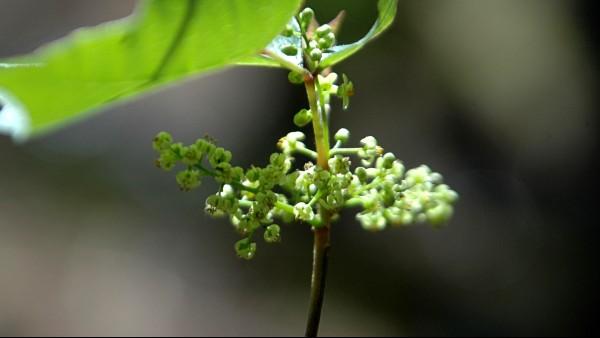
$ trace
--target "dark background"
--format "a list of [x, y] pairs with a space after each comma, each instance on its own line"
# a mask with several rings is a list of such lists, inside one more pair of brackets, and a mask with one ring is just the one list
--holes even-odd
[[[337, 69], [350, 75], [358, 89], [349, 112], [334, 109], [333, 128], [348, 127], [356, 140], [371, 134], [412, 167], [425, 162], [444, 174], [447, 182], [462, 195], [454, 219], [448, 227], [437, 231], [423, 226], [372, 234], [362, 230], [350, 211], [334, 228], [331, 267], [322, 327], [323, 335], [585, 335], [598, 331], [592, 311], [596, 301], [597, 272], [595, 215], [598, 142], [598, 82], [596, 74], [599, 41], [591, 1], [519, 0], [401, 1], [396, 24], [388, 33]], [[155, 169], [150, 141], [157, 131], [166, 130], [185, 142], [209, 134], [234, 152], [237, 164], [263, 164], [278, 138], [293, 128], [290, 117], [306, 103], [301, 88], [288, 85], [285, 71], [239, 68], [208, 75], [114, 108], [20, 147], [0, 137], [0, 335], [297, 335], [303, 333], [310, 269], [312, 235], [302, 224], [284, 227], [282, 245], [259, 244], [257, 259], [248, 263], [236, 259], [232, 247], [237, 237], [226, 220], [214, 220], [203, 214], [203, 198], [216, 187], [208, 183], [192, 195], [179, 192], [172, 177]], [[0, 58], [26, 53], [81, 26], [91, 25], [130, 14], [135, 2], [119, 0], [0, 0]], [[367, 31], [377, 15], [374, 0], [312, 2], [322, 22], [334, 16], [339, 8], [350, 12], [341, 41], [351, 41]]]

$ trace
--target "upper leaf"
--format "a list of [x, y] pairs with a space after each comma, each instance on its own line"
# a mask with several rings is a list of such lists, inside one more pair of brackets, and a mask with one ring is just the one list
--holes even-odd
[[331, 67], [354, 54], [360, 50], [369, 42], [377, 37], [389, 27], [394, 21], [397, 11], [397, 6], [398, 0], [378, 0], [378, 18], [377, 20], [369, 32], [361, 39], [355, 43], [344, 45], [339, 45], [334, 47], [325, 53], [320, 64], [320, 68], [326, 68]]
[[[355, 43], [335, 46], [323, 52], [323, 57], [319, 65], [319, 69], [323, 69], [331, 67], [351, 56], [363, 48], [368, 43], [377, 37], [392, 25], [396, 15], [398, 0], [378, 0], [378, 19], [367, 34], [361, 39]], [[294, 44], [300, 48], [302, 47], [302, 40], [295, 36], [287, 37], [280, 35], [273, 40], [273, 41], [264, 51], [261, 55], [254, 55], [239, 61], [237, 65], [250, 66], [277, 67], [287, 68], [293, 70], [298, 70], [297, 67], [304, 67], [301, 53], [295, 57], [285, 56], [281, 51], [282, 44]], [[298, 22], [295, 17], [290, 24], [296, 31], [299, 30]]]
[[[245, 66], [281, 67], [285, 67], [293, 69], [299, 68], [303, 68], [302, 39], [302, 33], [297, 19], [294, 16], [289, 23], [285, 32], [275, 37], [267, 47], [258, 55], [253, 55], [237, 62], [238, 65]], [[285, 46], [293, 46], [297, 51], [295, 55], [287, 55], [281, 51]]]
[[135, 14], [125, 19], [108, 23], [92, 28], [80, 29], [69, 36], [51, 44], [30, 55], [0, 62], [0, 107], [5, 106], [0, 112], [0, 132], [5, 132], [17, 137], [24, 137], [27, 131], [37, 133], [54, 128], [74, 118], [82, 118], [84, 113], [102, 108], [109, 104], [147, 92], [152, 89], [187, 77], [233, 64], [260, 51], [280, 32], [299, 7], [302, 0], [144, 0]]

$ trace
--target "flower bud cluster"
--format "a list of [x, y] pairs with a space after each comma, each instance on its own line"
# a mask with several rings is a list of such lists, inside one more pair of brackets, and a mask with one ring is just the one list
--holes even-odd
[[[252, 166], [247, 169], [232, 165], [232, 153], [208, 139], [200, 139], [190, 145], [176, 144], [168, 133], [159, 133], [154, 140], [153, 147], [159, 154], [156, 165], [168, 172], [179, 165], [184, 168], [175, 175], [176, 181], [181, 190], [190, 191], [199, 187], [204, 178], [210, 176], [220, 185], [217, 192], [206, 199], [205, 210], [209, 215], [228, 217], [235, 229], [243, 238], [233, 245], [237, 254], [241, 259], [251, 259], [256, 256], [257, 244], [254, 240], [256, 233], [260, 230], [266, 243], [278, 243], [281, 239], [281, 229], [277, 223], [303, 222], [315, 228], [329, 225], [329, 221], [335, 221], [344, 207], [362, 207], [356, 217], [365, 230], [380, 231], [389, 226], [428, 222], [437, 227], [450, 219], [458, 194], [445, 184], [441, 175], [425, 165], [406, 171], [402, 162], [392, 153], [386, 153], [373, 136], [364, 137], [356, 148], [346, 148], [351, 132], [343, 128], [334, 133], [335, 145], [330, 146], [328, 123], [331, 111], [331, 97], [336, 96], [342, 100], [343, 108], [348, 109], [355, 87], [346, 74], [339, 75], [324, 68], [323, 59], [336, 52], [336, 22], [318, 26], [313, 9], [307, 8], [291, 21], [282, 34], [273, 41], [269, 48], [275, 48], [275, 53], [267, 54], [291, 70], [288, 76], [289, 82], [306, 85], [310, 108], [303, 109], [296, 113], [293, 119], [294, 124], [301, 128], [315, 122], [314, 128], [319, 154], [304, 143], [306, 135], [299, 131], [293, 131], [281, 138], [277, 145], [280, 151], [271, 155], [265, 167]], [[295, 167], [296, 154], [317, 161], [318, 165], [308, 162], [302, 167]], [[351, 157], [361, 166], [353, 168]]]
[[428, 222], [435, 226], [443, 225], [449, 220], [453, 213], [453, 204], [458, 198], [458, 194], [445, 185], [441, 175], [424, 166], [409, 170], [405, 174], [403, 165], [392, 153], [388, 153], [378, 158], [374, 167], [368, 168], [359, 167], [355, 171], [359, 184], [355, 185], [353, 201], [364, 207], [364, 211], [358, 214], [357, 218], [365, 229], [375, 231], [384, 229], [389, 225], [405, 225]]

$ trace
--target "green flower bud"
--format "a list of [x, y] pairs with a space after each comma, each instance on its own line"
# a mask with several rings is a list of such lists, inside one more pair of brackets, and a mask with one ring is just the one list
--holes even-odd
[[256, 251], [256, 243], [252, 242], [249, 238], [246, 238], [239, 241], [235, 244], [235, 250], [237, 255], [241, 258], [246, 260], [250, 260], [255, 257]]
[[382, 164], [383, 168], [387, 169], [391, 169], [396, 159], [395, 154], [387, 152], [382, 158]]
[[305, 8], [304, 10], [300, 12], [299, 17], [300, 24], [302, 31], [306, 31], [310, 25], [314, 17], [314, 11], [310, 8]]
[[439, 184], [443, 181], [443, 177], [440, 173], [434, 172], [430, 175], [430, 181], [435, 184]]
[[260, 174], [261, 169], [259, 168], [253, 167], [246, 172], [246, 179], [247, 179], [251, 182], [255, 182], [259, 180]]
[[404, 174], [405, 168], [402, 162], [397, 160], [398, 161], [394, 161], [393, 166], [392, 164], [391, 172], [397, 179], [401, 178]]
[[296, 56], [298, 52], [298, 48], [296, 46], [292, 45], [286, 45], [281, 48], [282, 53], [283, 53], [288, 56]]
[[364, 138], [360, 141], [360, 143], [364, 149], [369, 149], [367, 150], [375, 149], [377, 146], [377, 140], [372, 136], [368, 136]]
[[424, 165], [407, 171], [405, 180], [407, 185], [410, 187], [418, 184], [422, 184], [430, 181], [431, 169]]
[[349, 140], [350, 134], [349, 130], [345, 128], [342, 128], [336, 132], [335, 136], [334, 136], [336, 141], [338, 141], [342, 143], [346, 143]]
[[274, 224], [269, 226], [265, 229], [264, 236], [264, 240], [268, 243], [276, 243], [280, 242], [281, 238], [280, 233], [280, 229], [279, 225]]
[[160, 157], [156, 160], [156, 166], [164, 170], [165, 171], [169, 171], [173, 169], [177, 163], [178, 159], [178, 155], [177, 157], [173, 152], [169, 150], [166, 150], [161, 153]]
[[304, 75], [298, 72], [292, 71], [288, 73], [288, 79], [290, 83], [295, 84], [304, 84]]
[[165, 150], [169, 149], [173, 141], [172, 137], [169, 133], [165, 132], [161, 132], [154, 138], [153, 143], [153, 147], [156, 151], [161, 152]]
[[200, 172], [195, 169], [190, 169], [179, 172], [176, 176], [176, 180], [182, 191], [190, 191], [198, 187], [201, 183], [200, 178]]
[[307, 125], [311, 122], [313, 117], [312, 112], [311, 110], [303, 109], [297, 113], [294, 117], [294, 124], [299, 127], [303, 127]]
[[367, 181], [368, 177], [367, 170], [363, 167], [357, 167], [355, 170], [355, 174], [356, 174], [361, 183], [365, 183]]
[[322, 57], [322, 52], [319, 48], [315, 48], [311, 50], [310, 49], [309, 55], [312, 60], [317, 62], [321, 61]]
[[180, 158], [182, 153], [185, 151], [186, 147], [181, 143], [175, 143], [170, 146], [170, 150], [179, 158]]
[[200, 152], [204, 154], [209, 154], [213, 152], [216, 148], [215, 144], [205, 139], [198, 139], [195, 143], [195, 145]]
[[325, 36], [323, 38], [329, 41], [330, 41], [330, 45], [332, 46], [336, 44], [336, 37], [334, 32], [330, 32]]
[[209, 161], [212, 166], [215, 167], [222, 163], [228, 163], [231, 161], [232, 157], [232, 153], [220, 147], [216, 147], [209, 155]]
[[202, 153], [197, 145], [196, 146], [195, 144], [188, 147], [183, 148], [181, 153], [182, 161], [184, 164], [192, 166], [198, 164], [202, 159]]
[[385, 229], [387, 224], [386, 219], [380, 211], [375, 211], [377, 212], [358, 214], [357, 218], [365, 230], [372, 231], [380, 231]]
[[286, 165], [287, 158], [286, 157], [284, 154], [276, 153], [271, 154], [271, 155], [269, 160], [271, 165], [279, 167], [285, 167]]
[[339, 174], [345, 174], [349, 171], [351, 163], [349, 158], [347, 157], [343, 157], [338, 155], [330, 159], [329, 159], [328, 163], [332, 173]]
[[316, 29], [315, 34], [319, 38], [327, 36], [328, 34], [333, 32], [332, 27], [328, 24], [324, 24]]
[[330, 33], [325, 35], [321, 37], [317, 40], [319, 48], [323, 50], [327, 50], [331, 48], [335, 45], [336, 41], [335, 33], [331, 32]]
[[457, 201], [459, 197], [457, 193], [449, 188], [450, 187], [444, 184], [441, 184], [434, 189], [434, 194], [436, 198], [444, 202], [449, 203], [453, 203]]
[[300, 202], [301, 203], [297, 203], [294, 207], [294, 214], [296, 218], [300, 220], [309, 222], [313, 220], [315, 216], [312, 207], [306, 203]]

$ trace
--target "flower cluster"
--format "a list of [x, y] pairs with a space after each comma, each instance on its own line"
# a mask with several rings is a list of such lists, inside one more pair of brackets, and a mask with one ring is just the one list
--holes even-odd
[[[374, 137], [364, 137], [357, 148], [347, 148], [341, 147], [349, 140], [350, 132], [342, 128], [335, 135], [336, 145], [332, 148], [327, 170], [307, 161], [301, 170], [291, 170], [296, 154], [311, 158], [317, 155], [302, 142], [306, 136], [300, 131], [290, 132], [278, 142], [282, 153], [274, 153], [265, 167], [252, 167], [246, 170], [231, 165], [231, 152], [216, 146], [211, 140], [201, 139], [188, 146], [173, 142], [170, 135], [163, 132], [155, 138], [154, 147], [159, 153], [157, 165], [167, 171], [173, 169], [179, 162], [187, 167], [176, 175], [176, 180], [182, 190], [189, 191], [199, 186], [201, 179], [207, 176], [213, 177], [220, 185], [219, 191], [207, 198], [205, 210], [210, 216], [228, 216], [236, 231], [244, 238], [235, 244], [237, 255], [247, 260], [254, 257], [257, 246], [253, 239], [256, 232], [262, 228], [264, 240], [268, 243], [280, 242], [280, 227], [275, 220], [287, 223], [299, 220], [317, 228], [323, 224], [319, 208], [323, 208], [336, 214], [345, 207], [363, 207], [357, 218], [366, 230], [383, 230], [389, 225], [406, 225], [428, 221], [434, 225], [443, 225], [453, 214], [453, 204], [458, 198], [458, 194], [442, 183], [442, 176], [423, 166], [406, 171], [404, 165], [391, 153], [384, 153]], [[362, 165], [353, 169], [350, 156], [355, 156]], [[211, 168], [203, 166], [205, 161]]]
[[[304, 132], [292, 131], [277, 141], [279, 152], [272, 154], [264, 167], [255, 166], [245, 169], [231, 164], [232, 153], [218, 146], [210, 139], [200, 139], [190, 145], [174, 143], [171, 135], [164, 132], [158, 134], [154, 141], [154, 148], [158, 153], [157, 166], [169, 172], [179, 164], [184, 168], [176, 174], [176, 181], [182, 191], [190, 191], [199, 187], [204, 177], [212, 177], [219, 185], [217, 192], [206, 199], [205, 210], [210, 215], [228, 217], [242, 239], [234, 245], [239, 258], [248, 259], [255, 257], [257, 246], [254, 237], [261, 229], [265, 243], [278, 243], [281, 239], [281, 228], [277, 223], [303, 222], [314, 228], [328, 226], [330, 221], [338, 219], [339, 212], [345, 208], [363, 208], [356, 216], [364, 229], [372, 231], [382, 230], [389, 226], [428, 222], [435, 226], [445, 224], [453, 214], [453, 206], [459, 195], [444, 184], [441, 176], [424, 165], [407, 171], [402, 162], [391, 152], [386, 153], [373, 136], [361, 139], [358, 147], [345, 147], [350, 138], [350, 132], [343, 128], [334, 133], [335, 144], [331, 147], [326, 139], [326, 151], [318, 153], [307, 146]], [[330, 71], [318, 72], [318, 65], [323, 55], [336, 45], [335, 32], [331, 25], [318, 25], [314, 19], [314, 11], [305, 8], [296, 19], [296, 28], [289, 26], [282, 35], [302, 38], [302, 45], [284, 44], [280, 47], [283, 54], [290, 56], [302, 54], [305, 68], [303, 74], [293, 69], [289, 76], [291, 82], [315, 87], [308, 92], [310, 106], [295, 114], [293, 121], [300, 128], [330, 120], [332, 97], [340, 98], [344, 109], [348, 109], [350, 97], [354, 95], [354, 85], [344, 73], [340, 84], [338, 74]], [[309, 160], [300, 168], [297, 164], [298, 156]], [[327, 130], [322, 132], [325, 138], [329, 136]], [[352, 166], [355, 160], [359, 166]]]

